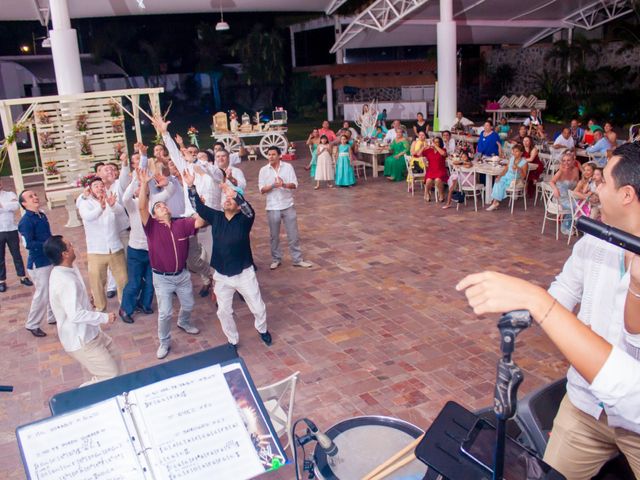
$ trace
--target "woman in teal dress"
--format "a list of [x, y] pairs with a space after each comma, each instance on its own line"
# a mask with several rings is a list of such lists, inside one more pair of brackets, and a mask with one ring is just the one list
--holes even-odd
[[335, 184], [337, 186], [349, 187], [356, 183], [354, 171], [351, 161], [352, 149], [352, 141], [350, 144], [347, 135], [342, 135], [340, 138], [340, 144], [338, 145], [336, 165]]
[[402, 131], [398, 130], [396, 133], [396, 137], [390, 145], [390, 151], [391, 155], [385, 158], [383, 175], [392, 181], [401, 181], [405, 180], [407, 173], [405, 160], [404, 156], [409, 154], [410, 146], [408, 142], [404, 137]]
[[317, 148], [320, 138], [318, 129], [313, 129], [306, 143], [309, 147], [311, 152], [311, 160], [309, 164], [305, 168], [306, 170], [310, 170], [310, 177], [315, 180], [315, 173], [317, 162]]
[[506, 191], [513, 181], [524, 181], [528, 168], [528, 163], [527, 159], [523, 157], [524, 148], [521, 144], [517, 144], [512, 147], [512, 155], [508, 164], [497, 179], [492, 190], [492, 204], [485, 210], [490, 211], [496, 210], [503, 199], [506, 198]]

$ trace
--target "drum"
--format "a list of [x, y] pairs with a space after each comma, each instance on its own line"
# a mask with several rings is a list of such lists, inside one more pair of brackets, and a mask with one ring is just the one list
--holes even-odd
[[[333, 457], [328, 457], [318, 444], [313, 452], [316, 464], [316, 474], [320, 479], [329, 480], [358, 480], [380, 465], [421, 435], [423, 431], [414, 425], [399, 419], [381, 416], [363, 416], [345, 420], [331, 427], [325, 432], [331, 438], [338, 448], [338, 454]], [[402, 479], [407, 480], [422, 480], [428, 467], [416, 459], [396, 471], [384, 480]]]

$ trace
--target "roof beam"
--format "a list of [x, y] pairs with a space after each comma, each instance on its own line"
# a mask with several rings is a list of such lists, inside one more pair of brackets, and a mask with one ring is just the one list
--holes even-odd
[[40, 0], [31, 0], [34, 6], [36, 11], [37, 17], [42, 26], [47, 26], [49, 21], [49, 15], [50, 11], [48, 7], [41, 7], [39, 1]]
[[326, 15], [330, 15], [332, 14], [339, 8], [349, 0], [331, 0], [330, 4], [327, 7], [325, 11]]
[[479, 0], [477, 1], [471, 5], [470, 5], [455, 13], [453, 14], [454, 18], [484, 3], [486, 1], [484, 0]]
[[[598, 0], [590, 4], [573, 12], [561, 20], [565, 28], [576, 27], [590, 30], [623, 16], [633, 12], [631, 0]], [[551, 27], [540, 32], [523, 44], [524, 49], [551, 35], [561, 30], [563, 28]]]
[[511, 18], [509, 21], [517, 20], [518, 19], [527, 16], [548, 6], [551, 5], [557, 1], [558, 0], [549, 0], [549, 1], [539, 6]]
[[[469, 19], [456, 19], [455, 22], [458, 26], [504, 28], [567, 28], [562, 20], [519, 20], [506, 22], [503, 20], [491, 20]], [[402, 26], [434, 26], [438, 24], [440, 20], [434, 19], [411, 19], [402, 21]]]
[[426, 4], [430, 0], [376, 0], [356, 17], [342, 33], [331, 48], [330, 53], [334, 53], [343, 48], [355, 37], [367, 29], [372, 29], [382, 33], [399, 22], [408, 15], [416, 10]]

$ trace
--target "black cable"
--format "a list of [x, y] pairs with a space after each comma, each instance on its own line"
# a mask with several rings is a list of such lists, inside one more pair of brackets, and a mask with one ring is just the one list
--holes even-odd
[[[300, 419], [295, 421], [292, 427], [293, 451], [293, 459], [295, 468], [296, 480], [300, 480], [299, 472], [298, 459], [297, 453], [298, 443], [297, 438], [295, 434], [295, 430], [298, 424], [304, 420]], [[299, 445], [302, 449], [303, 453], [303, 462], [306, 457], [306, 453], [303, 445]]]

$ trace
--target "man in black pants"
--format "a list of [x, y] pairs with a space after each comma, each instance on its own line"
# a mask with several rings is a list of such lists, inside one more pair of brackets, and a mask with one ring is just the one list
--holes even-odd
[[3, 190], [1, 180], [0, 183], [0, 292], [7, 291], [6, 282], [5, 247], [7, 246], [13, 259], [16, 273], [20, 279], [20, 283], [27, 286], [32, 286], [33, 284], [30, 279], [26, 276], [24, 264], [20, 251], [18, 229], [15, 220], [15, 214], [19, 207], [18, 199], [15, 193], [7, 190]]

